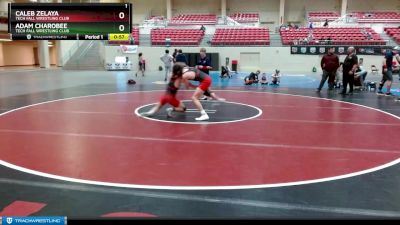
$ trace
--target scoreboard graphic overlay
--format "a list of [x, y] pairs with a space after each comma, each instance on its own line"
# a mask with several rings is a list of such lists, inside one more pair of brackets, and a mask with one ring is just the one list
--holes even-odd
[[9, 3], [9, 23], [8, 30], [13, 40], [107, 40], [114, 37], [119, 40], [128, 40], [132, 30], [131, 21], [132, 4], [128, 3], [102, 3], [98, 4], [94, 3], [85, 4], [61, 3]]

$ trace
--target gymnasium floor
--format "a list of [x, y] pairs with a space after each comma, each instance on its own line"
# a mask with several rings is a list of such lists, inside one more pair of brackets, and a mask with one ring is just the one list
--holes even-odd
[[[177, 114], [172, 118], [167, 118], [164, 109], [154, 118], [144, 118], [138, 115], [158, 101], [165, 88], [161, 72], [148, 74], [143, 78], [138, 76], [136, 85], [128, 86], [125, 82], [132, 77], [132, 72], [79, 71], [19, 69], [0, 72], [0, 215], [60, 215], [75, 219], [97, 219], [102, 217], [215, 218], [400, 218], [400, 146], [397, 142], [400, 134], [400, 103], [395, 103], [392, 97], [378, 96], [374, 92], [358, 91], [352, 96], [338, 95], [339, 89], [329, 93], [325, 88], [320, 94], [314, 93], [319, 81], [319, 74], [305, 73], [283, 74], [280, 86], [242, 86], [243, 73], [222, 80], [213, 73], [213, 88], [217, 94], [227, 99], [227, 102], [204, 101], [203, 103], [211, 118], [208, 122], [195, 122], [193, 118], [198, 115], [190, 101], [185, 101], [189, 109], [186, 114]], [[180, 90], [179, 99], [189, 100], [193, 90]], [[398, 95], [398, 76], [395, 76], [394, 93]], [[381, 77], [368, 75], [367, 80], [378, 81]]]

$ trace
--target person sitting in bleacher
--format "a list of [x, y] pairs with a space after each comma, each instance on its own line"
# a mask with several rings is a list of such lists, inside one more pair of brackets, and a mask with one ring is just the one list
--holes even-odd
[[206, 29], [204, 25], [201, 25], [200, 31], [201, 30], [204, 34], [206, 30]]
[[326, 19], [324, 24], [323, 27], [328, 27], [329, 23], [328, 25], [328, 19]]
[[308, 27], [309, 29], [313, 29], [313, 22], [309, 22]]

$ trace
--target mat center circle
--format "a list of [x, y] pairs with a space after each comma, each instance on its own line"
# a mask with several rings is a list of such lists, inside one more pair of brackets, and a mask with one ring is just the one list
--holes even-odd
[[252, 119], [257, 117], [262, 114], [262, 110], [254, 106], [241, 103], [233, 102], [220, 102], [207, 100], [205, 101], [201, 101], [204, 109], [210, 118], [209, 120], [200, 122], [195, 120], [195, 118], [200, 116], [200, 112], [195, 106], [191, 100], [184, 100], [182, 101], [187, 108], [185, 112], [173, 112], [171, 117], [167, 115], [167, 110], [165, 109], [172, 107], [168, 105], [163, 106], [156, 114], [150, 117], [141, 116], [142, 114], [148, 111], [156, 105], [157, 103], [150, 104], [138, 107], [135, 111], [135, 114], [146, 119], [164, 122], [179, 123], [186, 123], [190, 124], [199, 123], [203, 124], [206, 123], [220, 123], [237, 122]]

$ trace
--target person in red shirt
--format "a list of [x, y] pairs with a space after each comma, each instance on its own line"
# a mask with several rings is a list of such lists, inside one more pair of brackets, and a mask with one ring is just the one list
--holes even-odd
[[328, 82], [329, 90], [333, 90], [334, 86], [334, 83], [337, 69], [339, 68], [339, 58], [335, 53], [334, 55], [335, 48], [333, 47], [328, 48], [328, 53], [323, 56], [321, 60], [321, 67], [323, 71], [323, 72], [319, 87], [317, 88], [317, 92], [320, 92], [327, 79], [328, 79]]
[[[210, 89], [212, 81], [211, 77], [205, 73], [196, 68], [189, 68], [182, 64], [173, 65], [181, 68], [174, 70], [174, 73], [180, 71], [182, 74], [182, 80], [186, 85], [188, 87], [195, 87], [196, 89], [192, 97], [192, 100], [194, 104], [201, 113], [200, 117], [195, 118], [196, 121], [202, 121], [210, 119], [208, 115], [205, 111], [199, 99], [203, 94], [208, 97], [211, 97], [216, 100], [221, 101], [225, 101], [225, 99], [219, 97], [213, 92]], [[190, 83], [191, 80], [200, 82], [198, 87]]]
[[176, 64], [173, 67], [172, 72], [173, 72], [171, 77], [167, 86], [166, 92], [161, 98], [158, 104], [155, 106], [150, 110], [141, 114], [143, 116], [151, 117], [161, 109], [161, 107], [168, 103], [169, 104], [173, 106], [173, 108], [167, 108], [167, 115], [168, 117], [172, 117], [172, 112], [174, 111], [181, 112], [185, 112], [186, 108], [184, 104], [176, 98], [176, 95], [179, 89], [180, 85], [182, 81], [182, 74], [181, 66]]

